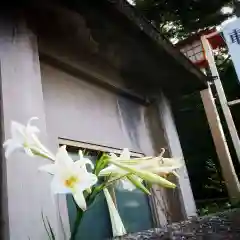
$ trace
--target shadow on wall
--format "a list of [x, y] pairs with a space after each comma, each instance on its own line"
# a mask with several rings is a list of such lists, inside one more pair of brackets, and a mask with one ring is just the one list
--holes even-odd
[[133, 147], [140, 150], [141, 149], [140, 145], [139, 136], [139, 126], [141, 126], [141, 122], [142, 114], [141, 108], [142, 106], [126, 99], [121, 97], [120, 96], [117, 100], [117, 110], [119, 117], [120, 124], [122, 128], [123, 131], [127, 134], [130, 139], [132, 144], [133, 144]]

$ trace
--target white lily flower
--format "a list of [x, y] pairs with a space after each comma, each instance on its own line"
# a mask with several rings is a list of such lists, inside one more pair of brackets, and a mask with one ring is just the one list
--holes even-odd
[[[87, 164], [90, 165], [91, 170], [92, 168], [93, 170], [94, 166], [91, 160], [83, 156], [83, 154], [81, 150], [79, 152], [79, 160], [75, 161], [74, 160], [75, 166], [82, 168], [87, 172], [87, 168], [86, 166]], [[56, 160], [55, 164], [47, 164], [43, 166], [42, 166], [38, 169], [41, 171], [46, 171], [50, 174], [54, 175], [56, 171], [57, 167], [57, 165], [56, 163], [58, 163]], [[66, 149], [66, 145], [62, 146], [63, 147]], [[70, 155], [69, 158], [71, 158]]]
[[[128, 178], [123, 175], [130, 173], [120, 168], [113, 164], [110, 164], [109, 166], [104, 169], [101, 170], [99, 174], [99, 176], [105, 176], [110, 175], [110, 174], [116, 178], [120, 178], [117, 182], [116, 185], [126, 190], [131, 191], [135, 190], [136, 188], [134, 184], [127, 179]], [[118, 161], [125, 160], [127, 163], [128, 159], [130, 162], [131, 155], [128, 149], [126, 148], [124, 148], [122, 152], [118, 158], [114, 153], [110, 153], [111, 159]], [[141, 181], [142, 181], [140, 178], [138, 179]], [[120, 177], [120, 176], [124, 176], [121, 178]]]
[[[119, 161], [117, 161], [110, 159], [109, 162], [126, 171], [130, 176], [132, 175], [137, 176], [142, 179], [146, 181], [151, 183], [160, 185], [164, 187], [173, 188], [177, 187], [176, 186], [175, 184], [156, 174], [149, 171], [140, 169], [130, 164], [130, 165], [119, 163]], [[142, 187], [141, 188], [142, 190]]]
[[103, 190], [107, 203], [109, 211], [109, 213], [111, 221], [113, 237], [119, 237], [124, 235], [127, 234], [127, 233], [122, 221], [117, 209], [116, 208], [111, 196], [107, 188], [104, 188]]
[[172, 173], [177, 176], [178, 176], [176, 172], [179, 169], [183, 166], [183, 163], [181, 158], [168, 158], [158, 157], [154, 157], [152, 158], [142, 162], [141, 159], [138, 165], [137, 163], [137, 167], [140, 169], [146, 170], [160, 175], [163, 176], [167, 174]]
[[82, 160], [75, 161], [69, 156], [66, 150], [66, 145], [59, 148], [56, 156], [56, 160], [54, 164], [46, 165], [38, 169], [47, 172], [54, 175], [51, 185], [52, 192], [55, 194], [72, 194], [74, 199], [79, 207], [84, 211], [87, 209], [86, 202], [83, 193], [86, 190], [90, 189], [97, 181], [97, 176], [91, 173], [87, 172], [86, 168], [86, 164], [79, 162]]
[[[103, 175], [116, 174], [121, 174], [123, 175], [127, 173], [127, 172], [112, 164], [109, 165], [109, 166], [104, 169], [103, 169], [100, 171], [100, 175], [105, 176]], [[129, 162], [131, 157], [131, 155], [128, 149], [126, 148], [125, 147], [119, 157], [116, 154], [112, 153], [110, 155], [110, 159], [117, 160], [115, 161], [125, 160], [123, 161]]]
[[[161, 154], [159, 156], [155, 157], [151, 157], [133, 158], [131, 159], [129, 158], [130, 154], [127, 149], [124, 149], [124, 154], [122, 154], [119, 158], [115, 157], [111, 157], [112, 160], [118, 160], [119, 163], [136, 168], [140, 170], [145, 170], [154, 173], [158, 174], [163, 175], [170, 173], [176, 174], [176, 170], [177, 170], [183, 166], [183, 164], [182, 159], [178, 158], [166, 158], [162, 157], [163, 154], [165, 150], [163, 150]], [[101, 171], [101, 174], [110, 174], [110, 172], [114, 173], [118, 172], [119, 173], [127, 174], [125, 173], [127, 172], [122, 169], [120, 169], [116, 166], [112, 164], [106, 168]]]
[[80, 149], [79, 151], [79, 155], [80, 159], [77, 161], [80, 167], [84, 167], [86, 170], [87, 171], [86, 165], [88, 164], [90, 167], [92, 171], [94, 169], [94, 165], [91, 160], [85, 157], [84, 156], [82, 151]]
[[[136, 158], [130, 159], [130, 155], [129, 150], [125, 149], [119, 158], [113, 155], [109, 158], [110, 165], [104, 169], [100, 171], [100, 176], [105, 176], [109, 175], [116, 176], [123, 176], [122, 181], [125, 181], [124, 187], [127, 189], [132, 190], [127, 181], [130, 179], [129, 175], [139, 179], [143, 179], [147, 181], [154, 182], [166, 187], [175, 187], [175, 185], [164, 178], [159, 176], [164, 176], [169, 173], [172, 173], [176, 175], [176, 170], [180, 168], [183, 165], [180, 159], [167, 158], [163, 158], [162, 156], [165, 150], [164, 149], [159, 156], [155, 157], [148, 157]], [[132, 179], [131, 182], [132, 184]], [[137, 184], [140, 185], [142, 184]]]
[[[94, 165], [91, 160], [85, 157], [84, 156], [82, 151], [80, 149], [79, 151], [79, 155], [80, 159], [76, 162], [76, 165], [80, 166], [78, 167], [84, 168], [85, 171], [88, 172], [87, 169], [86, 165], [89, 165], [92, 171], [94, 169]], [[91, 192], [91, 188], [87, 189], [85, 190], [90, 194]]]
[[38, 139], [37, 135], [40, 131], [39, 130], [36, 126], [31, 125], [31, 121], [38, 119], [37, 117], [32, 117], [28, 122], [26, 126], [14, 121], [12, 121], [11, 126], [11, 138], [7, 140], [3, 143], [3, 147], [5, 148], [5, 155], [7, 159], [13, 152], [18, 150], [20, 151], [24, 151], [27, 155], [31, 156], [38, 155], [49, 159], [54, 160], [54, 158], [50, 151], [44, 147], [42, 143]]

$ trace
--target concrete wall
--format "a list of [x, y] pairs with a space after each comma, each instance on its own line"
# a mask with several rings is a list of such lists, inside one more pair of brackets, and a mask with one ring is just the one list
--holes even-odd
[[48, 133], [55, 139], [62, 138], [116, 148], [122, 148], [127, 147], [134, 151], [146, 154], [153, 154], [153, 151], [149, 134], [145, 124], [144, 117], [145, 107], [132, 101], [90, 84], [81, 79], [72, 76], [61, 70], [47, 64], [41, 63], [41, 68], [46, 117]]
[[[160, 130], [156, 127], [151, 126], [150, 122], [161, 122], [160, 118], [149, 112], [149, 108], [136, 102], [93, 84], [80, 77], [76, 77], [46, 63], [41, 62], [41, 71], [38, 56], [38, 49], [36, 39], [30, 30], [20, 21], [15, 22], [10, 18], [0, 19], [0, 50], [1, 72], [2, 128], [4, 140], [10, 136], [10, 123], [12, 119], [24, 123], [32, 116], [37, 116], [41, 119], [38, 124], [41, 130], [41, 136], [45, 143], [49, 143], [52, 150], [56, 149], [59, 143], [57, 138], [62, 138], [116, 148], [122, 148], [127, 147], [131, 150], [149, 155], [155, 154], [167, 145], [165, 138]], [[15, 154], [7, 161], [3, 158], [1, 166], [2, 188], [2, 223], [4, 235], [0, 239], [22, 240], [29, 239], [38, 240], [47, 239], [41, 217], [41, 210], [48, 217], [55, 230], [59, 232], [57, 225], [57, 210], [61, 210], [62, 220], [66, 231], [68, 227], [67, 210], [64, 198], [58, 198], [54, 205], [51, 197], [49, 185], [51, 177], [38, 172], [37, 168], [47, 162], [41, 159], [32, 159], [22, 154]], [[161, 224], [166, 222], [161, 205], [157, 212]], [[111, 83], [115, 83], [115, 79], [106, 74], [105, 78]], [[122, 83], [120, 78], [118, 82], [120, 88]], [[59, 48], [55, 53], [61, 54]]]
[[[87, 143], [121, 149], [126, 147], [133, 151], [149, 155], [153, 155], [164, 146], [158, 144], [157, 148], [153, 143], [152, 132], [154, 132], [155, 137], [159, 139], [162, 144], [164, 141], [164, 137], [158, 129], [153, 129], [149, 124], [149, 120], [156, 121], [148, 111], [149, 107], [144, 106], [94, 85], [87, 82], [83, 79], [75, 77], [57, 68], [43, 62], [41, 62], [41, 70], [47, 127], [47, 131], [52, 144], [55, 143], [55, 147], [59, 144], [58, 139], [60, 138]], [[159, 187], [154, 187], [153, 191], [157, 194], [150, 201], [156, 226], [164, 225], [167, 223], [166, 218], [166, 209], [167, 205], [162, 202], [163, 192], [159, 191]], [[60, 202], [65, 229], [68, 229], [67, 212], [67, 207], [63, 198]]]
[[[58, 145], [58, 137], [62, 138], [108, 146], [108, 147], [121, 148], [127, 147], [134, 151], [150, 155], [154, 154], [154, 149], [146, 121], [147, 107], [86, 82], [85, 79], [77, 78], [47, 64], [42, 63], [40, 71], [36, 38], [24, 24], [15, 23], [10, 19], [2, 19], [0, 27], [1, 88], [3, 131], [3, 139], [10, 137], [10, 121], [14, 120], [24, 123], [32, 116], [37, 116], [41, 119], [37, 124], [41, 130], [41, 139], [50, 146], [53, 151]], [[59, 232], [57, 225], [57, 210], [60, 209], [65, 230], [68, 229], [67, 211], [64, 198], [58, 198], [54, 205], [51, 197], [49, 185], [51, 177], [38, 172], [38, 167], [47, 162], [40, 159], [32, 159], [22, 154], [15, 154], [7, 162], [3, 157], [2, 166], [2, 222], [1, 226], [3, 235], [0, 239], [16, 239], [20, 240], [29, 238], [34, 240], [46, 239], [46, 235], [41, 218], [41, 210], [46, 214], [55, 230]], [[111, 83], [116, 79], [109, 79]], [[13, 30], [17, 32], [12, 35]]]
[[185, 163], [184, 162], [184, 157], [181, 146], [173, 115], [172, 112], [171, 105], [168, 98], [167, 99], [162, 92], [159, 99], [159, 112], [161, 121], [163, 125], [165, 135], [171, 157], [180, 158], [183, 160], [183, 167], [177, 171], [179, 176], [179, 179], [173, 179], [177, 184], [178, 188], [174, 191], [168, 193], [169, 198], [171, 207], [174, 212], [180, 212], [175, 217], [174, 221], [179, 221], [197, 215], [196, 211], [196, 207], [191, 187], [190, 181]]
[[[43, 97], [37, 45], [36, 39], [32, 32], [27, 28], [22, 20], [14, 18], [1, 16], [0, 23], [0, 40], [1, 104], [2, 139], [8, 139], [10, 136], [10, 125], [12, 120], [18, 121], [25, 124], [30, 117], [35, 116], [39, 117], [40, 121], [36, 123], [41, 130], [41, 139], [47, 142], [47, 138]], [[29, 239], [36, 240], [42, 240], [48, 238], [43, 225], [41, 214], [47, 216], [55, 229], [56, 217], [56, 212], [49, 186], [51, 178], [49, 175], [40, 173], [38, 167], [48, 162], [38, 158], [32, 158], [20, 153], [15, 153], [9, 159], [5, 159], [2, 153], [1, 170], [1, 235], [0, 239], [23, 240]]]

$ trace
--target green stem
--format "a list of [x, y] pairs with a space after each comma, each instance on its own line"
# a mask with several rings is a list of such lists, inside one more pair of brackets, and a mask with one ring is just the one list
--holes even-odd
[[[78, 210], [74, 225], [73, 232], [72, 232], [70, 240], [76, 240], [77, 231], [84, 213], [81, 209], [79, 209], [77, 205], [76, 206]], [[103, 184], [99, 186], [94, 188], [92, 192], [89, 196], [86, 197], [86, 200], [87, 206], [90, 206], [91, 204], [92, 203], [99, 192], [101, 192], [104, 186], [103, 185]]]
[[77, 232], [79, 226], [83, 215], [83, 211], [79, 209], [78, 210], [77, 215], [75, 221], [73, 231], [71, 235], [71, 236], [70, 240], [75, 240], [75, 239]]
[[[77, 214], [74, 225], [73, 232], [72, 232], [70, 240], [75, 240], [76, 238], [77, 232], [83, 216], [84, 212], [80, 209], [79, 208], [75, 202], [78, 212], [77, 210]], [[97, 189], [95, 188], [92, 193], [88, 196], [87, 196], [85, 200], [86, 200], [87, 206], [89, 206], [92, 202], [95, 199], [92, 197], [96, 196], [97, 192]]]
[[30, 148], [34, 155], [48, 159], [54, 162], [55, 160], [53, 157], [48, 154], [44, 152], [40, 152], [37, 148], [37, 150], [33, 148]]

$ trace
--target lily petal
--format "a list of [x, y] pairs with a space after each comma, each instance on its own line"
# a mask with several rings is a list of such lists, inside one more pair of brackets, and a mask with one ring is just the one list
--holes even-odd
[[69, 155], [66, 150], [66, 145], [62, 146], [58, 149], [58, 151], [56, 155], [56, 159], [58, 160], [56, 160], [58, 164], [64, 167], [64, 166], [66, 167], [70, 167], [74, 162], [73, 160]]
[[84, 156], [82, 151], [80, 150], [79, 152], [80, 160], [84, 165], [89, 164], [92, 170], [93, 168], [94, 170], [94, 165], [90, 159], [85, 157]]
[[82, 180], [81, 179], [80, 185], [79, 183], [76, 187], [77, 189], [82, 191], [89, 188], [95, 184], [96, 184], [98, 179], [97, 179], [96, 175], [95, 175], [91, 173], [87, 173], [87, 174], [83, 172], [82, 171], [82, 175], [81, 172], [79, 175]]
[[28, 120], [27, 125], [27, 127], [32, 126], [31, 124], [33, 122], [31, 121], [38, 120], [40, 119], [37, 117], [32, 117]]
[[29, 156], [31, 157], [35, 156], [34, 155], [31, 149], [29, 148], [24, 148], [25, 153]]
[[126, 174], [127, 172], [120, 168], [115, 166], [115, 165], [112, 164], [105, 168], [100, 171], [99, 176], [107, 176], [111, 174]]
[[41, 143], [38, 139], [37, 135], [36, 135], [39, 131], [39, 130], [36, 126], [32, 126], [31, 123], [32, 119], [33, 120], [38, 118], [34, 117], [29, 120], [26, 126], [22, 125], [23, 124], [13, 121], [11, 123], [11, 138], [3, 146], [6, 147], [6, 155], [9, 156], [15, 150], [24, 150], [26, 154], [27, 154], [32, 157], [35, 156], [40, 156], [48, 159], [55, 160], [55, 158]]
[[28, 130], [28, 133], [32, 134], [33, 133], [38, 133], [41, 131], [35, 126], [31, 125], [32, 121], [36, 120], [40, 120], [39, 119], [38, 117], [32, 117], [28, 120], [26, 130]]
[[119, 158], [121, 159], [128, 160], [129, 159], [130, 161], [130, 157], [131, 155], [128, 149], [129, 148], [124, 148]]
[[103, 190], [107, 203], [109, 211], [110, 219], [111, 219], [112, 229], [113, 237], [119, 237], [124, 235], [127, 234], [127, 233], [122, 221], [117, 209], [116, 208], [111, 196], [107, 188], [104, 188]]
[[86, 158], [84, 158], [85, 166], [86, 164], [90, 165], [90, 168], [93, 169], [94, 169], [94, 165], [90, 159]]
[[87, 207], [86, 202], [84, 197], [83, 192], [79, 191], [77, 191], [74, 193], [73, 194], [74, 199], [79, 207], [80, 208], [84, 211], [86, 211]]
[[53, 175], [54, 173], [55, 175], [56, 169], [56, 165], [54, 164], [49, 164], [39, 167], [39, 171], [43, 171]]
[[47, 158], [53, 161], [55, 161], [55, 156], [43, 145], [35, 134], [31, 134], [33, 135], [31, 136], [34, 143], [35, 143], [39, 150], [39, 152], [46, 156]]
[[62, 180], [62, 179], [55, 175], [53, 178], [52, 182], [51, 183], [51, 189], [54, 195], [55, 194], [66, 194], [71, 193], [71, 190], [65, 186], [63, 181]]
[[13, 140], [12, 139], [8, 139], [8, 140], [4, 142], [3, 147], [6, 148], [5, 153], [5, 157], [8, 159], [11, 154], [15, 151], [19, 149], [22, 149], [22, 145], [20, 144], [19, 144]]
[[25, 136], [24, 130], [25, 126], [17, 122], [13, 121], [12, 120], [11, 127], [11, 131], [12, 139], [14, 139], [20, 143], [24, 144], [22, 143], [24, 143], [24, 134]]
[[27, 134], [36, 134], [40, 132], [40, 130], [35, 126], [29, 126], [27, 129]]

